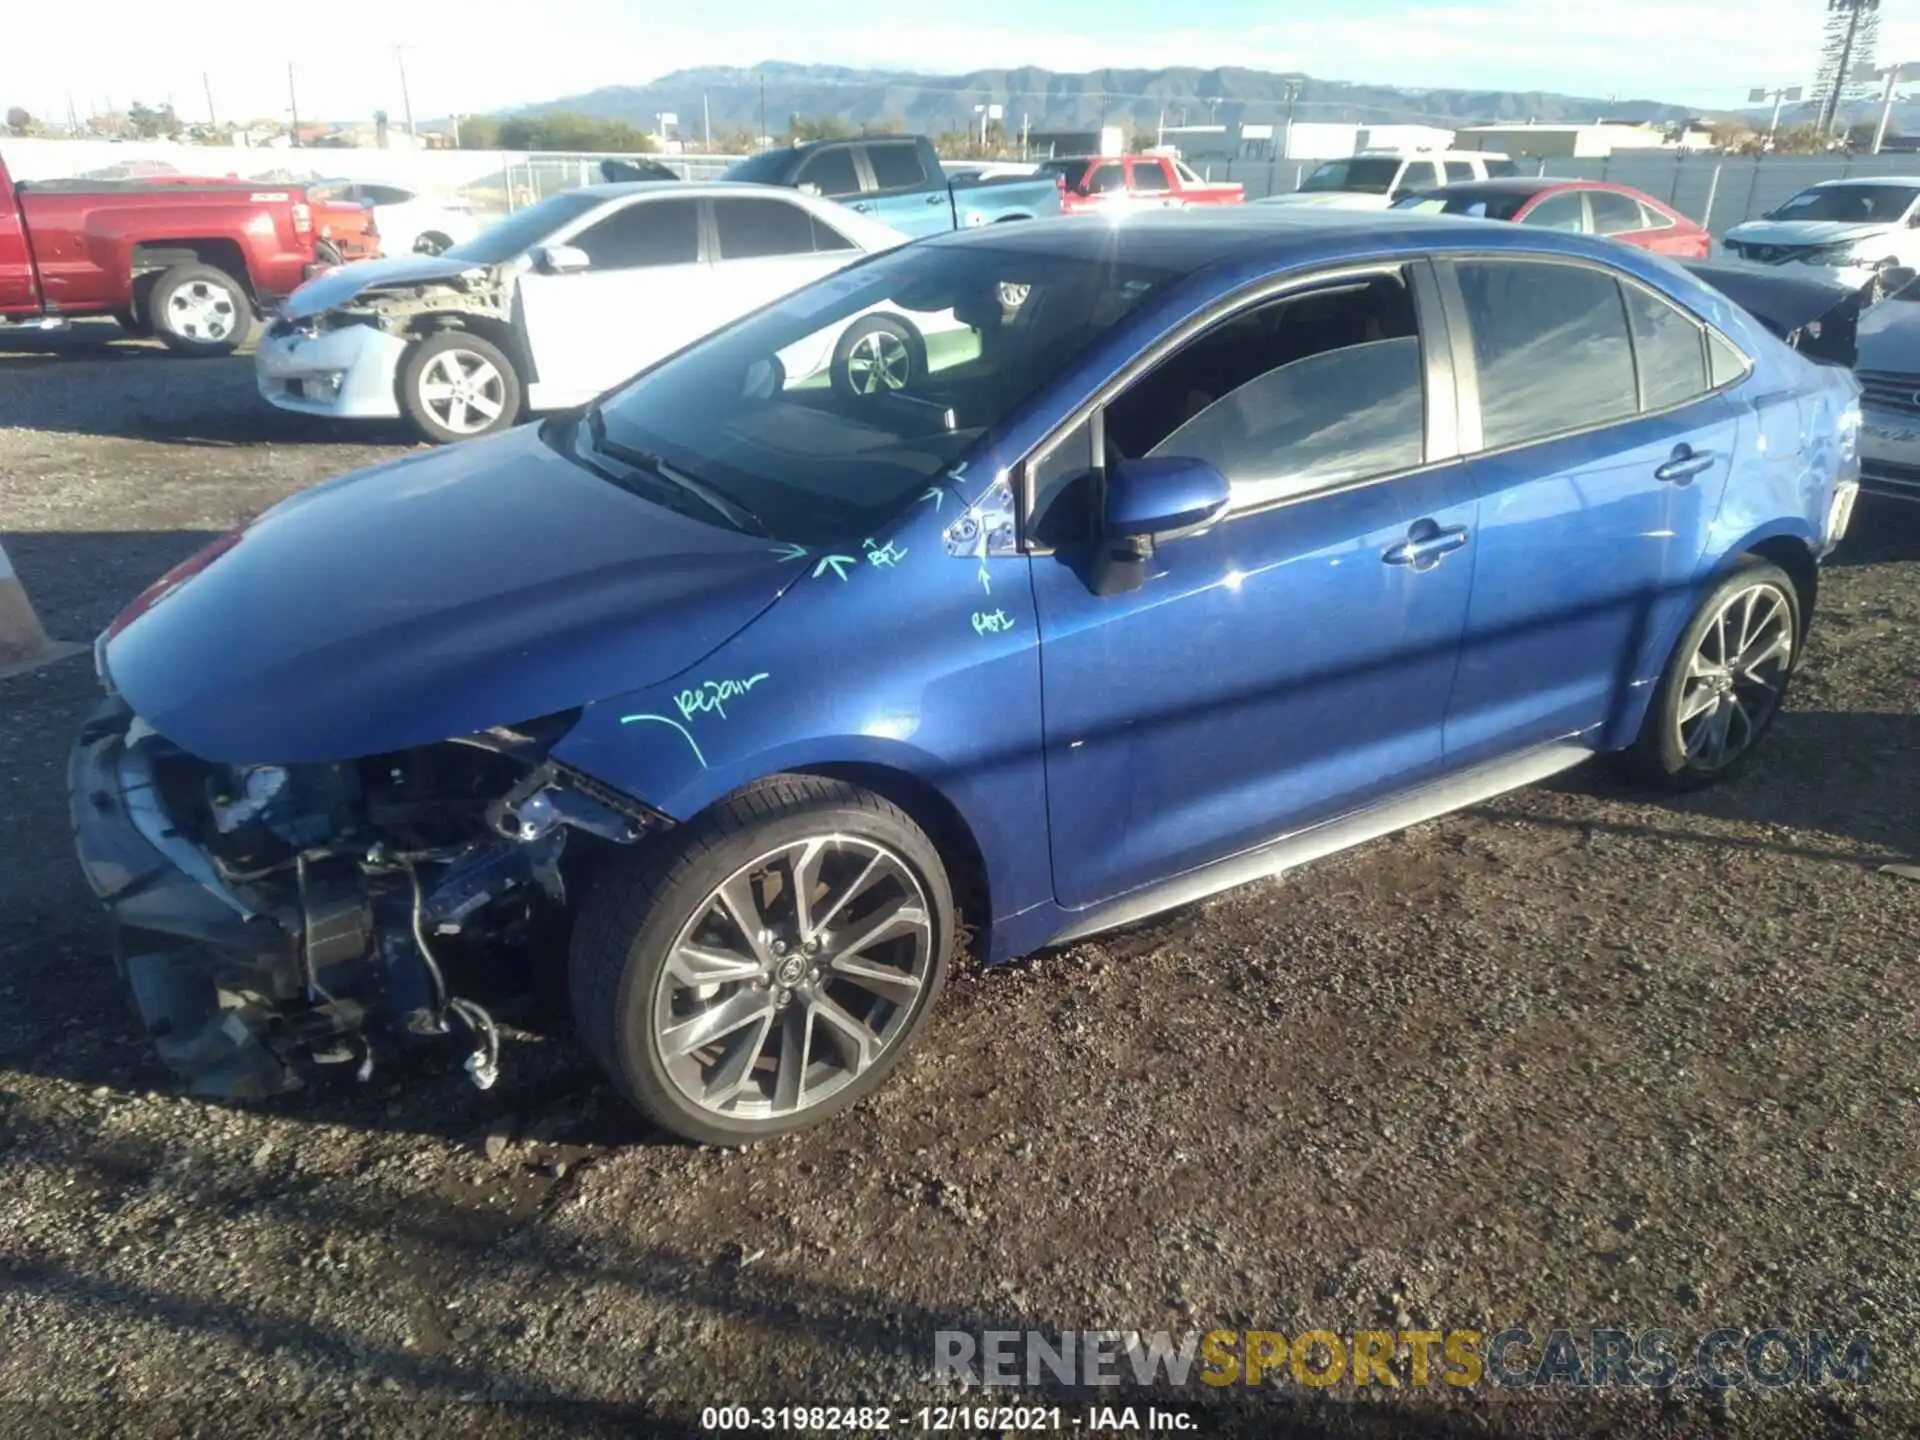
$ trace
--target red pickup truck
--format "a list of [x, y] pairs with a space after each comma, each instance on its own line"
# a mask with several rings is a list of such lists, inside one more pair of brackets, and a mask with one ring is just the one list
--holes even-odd
[[133, 333], [155, 334], [175, 353], [198, 357], [230, 354], [248, 340], [256, 316], [297, 288], [316, 266], [314, 218], [304, 190], [244, 182], [189, 185], [135, 181], [13, 181], [0, 157], [0, 321], [41, 324], [89, 316], [112, 316]]
[[1177, 159], [1159, 155], [1062, 157], [1042, 162], [1041, 173], [1056, 175], [1063, 189], [1063, 213], [1107, 212], [1116, 208], [1180, 208], [1195, 205], [1238, 205], [1244, 203], [1244, 187], [1236, 183], [1208, 183]]

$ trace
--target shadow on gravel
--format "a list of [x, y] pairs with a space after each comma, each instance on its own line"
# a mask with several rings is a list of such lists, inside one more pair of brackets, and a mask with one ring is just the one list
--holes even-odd
[[65, 332], [0, 332], [0, 427], [216, 448], [270, 444], [401, 445], [414, 443], [398, 422], [339, 422], [277, 410], [257, 394], [251, 353], [212, 359], [179, 358], [155, 342], [129, 338], [113, 324], [80, 324]]
[[1848, 536], [1825, 563], [1830, 569], [1920, 559], [1920, 504], [1870, 495], [1859, 500], [1848, 528]]
[[[397, 1386], [430, 1402], [461, 1399], [569, 1406], [583, 1421], [609, 1409], [595, 1396], [549, 1378], [557, 1367], [619, 1378], [618, 1387], [642, 1395], [705, 1346], [685, 1320], [720, 1323], [768, 1354], [818, 1347], [851, 1371], [870, 1367], [886, 1388], [858, 1403], [882, 1403], [906, 1365], [930, 1384], [937, 1334], [1036, 1331], [1052, 1339], [1083, 1324], [1014, 1308], [990, 1313], [906, 1301], [795, 1257], [763, 1260], [730, 1242], [713, 1254], [597, 1230], [585, 1244], [557, 1212], [579, 1196], [590, 1172], [576, 1167], [531, 1209], [490, 1210], [416, 1192], [308, 1185], [227, 1155], [184, 1155], [158, 1141], [120, 1139], [107, 1154], [73, 1153], [52, 1130], [29, 1124], [13, 1140], [66, 1158], [92, 1212], [107, 1215], [136, 1202], [172, 1245], [245, 1216], [249, 1224], [271, 1223], [285, 1239], [287, 1267], [325, 1272], [376, 1242], [396, 1308], [340, 1320], [338, 1310], [294, 1300], [241, 1300], [193, 1282], [190, 1270], [166, 1286], [128, 1281], [82, 1261], [15, 1254], [0, 1256], [0, 1287], [71, 1311], [234, 1342], [257, 1355]], [[1203, 1386], [1198, 1359], [1180, 1387], [1151, 1370], [1143, 1385], [1123, 1358], [1108, 1364], [1127, 1384], [1072, 1385], [1036, 1366], [1025, 1392], [950, 1388], [946, 1404], [1057, 1404], [1071, 1415], [1090, 1405], [1152, 1405], [1192, 1413], [1200, 1434], [1459, 1437], [1503, 1433], [1485, 1411], [1433, 1403], [1383, 1404], [1278, 1387]], [[728, 1401], [749, 1404], [821, 1404], [827, 1397], [796, 1394], [791, 1360], [768, 1370], [730, 1368]], [[461, 1295], [459, 1278], [521, 1297], [512, 1318], [480, 1328], [462, 1321], [444, 1302]], [[637, 1300], [663, 1324], [620, 1327], [592, 1324], [594, 1311]], [[620, 1406], [619, 1415], [691, 1426], [699, 1414]]]

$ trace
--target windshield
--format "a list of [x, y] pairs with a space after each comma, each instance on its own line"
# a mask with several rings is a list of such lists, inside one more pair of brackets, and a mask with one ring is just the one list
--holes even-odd
[[651, 369], [600, 405], [605, 453], [647, 456], [731, 499], [776, 538], [837, 543], [860, 538], [924, 491], [1177, 272], [1071, 255], [1028, 252], [1011, 240], [998, 244], [904, 246], [808, 286]]
[[765, 151], [739, 161], [723, 172], [721, 178], [727, 181], [773, 184], [783, 183], [787, 172], [794, 160], [794, 152], [790, 147]]
[[1891, 223], [1898, 220], [1910, 207], [1920, 191], [1906, 185], [1849, 184], [1814, 187], [1794, 196], [1766, 215], [1767, 219], [1786, 221], [1830, 221], [1864, 223]]
[[1467, 192], [1451, 193], [1440, 191], [1407, 198], [1397, 203], [1393, 208], [1424, 213], [1436, 213], [1510, 221], [1534, 196], [1529, 192]]
[[1299, 188], [1304, 192], [1329, 191], [1349, 191], [1373, 194], [1388, 194], [1401, 168], [1401, 160], [1391, 157], [1335, 160], [1322, 165], [1310, 174]]
[[501, 219], [470, 240], [443, 251], [446, 256], [479, 264], [504, 264], [534, 247], [567, 222], [597, 207], [601, 202], [600, 197], [586, 190], [570, 190], [547, 198]]

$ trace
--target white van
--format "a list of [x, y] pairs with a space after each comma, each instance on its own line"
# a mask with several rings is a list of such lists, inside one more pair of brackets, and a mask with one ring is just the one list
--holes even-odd
[[1326, 161], [1305, 176], [1296, 192], [1271, 195], [1254, 204], [1306, 204], [1354, 209], [1387, 209], [1397, 200], [1447, 184], [1517, 176], [1520, 170], [1506, 154], [1480, 151], [1448, 151], [1366, 150], [1345, 158]]

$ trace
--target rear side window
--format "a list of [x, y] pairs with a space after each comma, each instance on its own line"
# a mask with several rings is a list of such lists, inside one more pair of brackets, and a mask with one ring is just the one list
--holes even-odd
[[815, 250], [813, 218], [796, 204], [774, 198], [759, 197], [751, 198], [715, 198], [713, 207], [721, 261], [810, 254]]
[[1411, 297], [1400, 277], [1381, 277], [1272, 301], [1227, 319], [1159, 364], [1106, 409], [1106, 437], [1111, 455], [1185, 456], [1206, 459], [1231, 481], [1234, 509], [1250, 508], [1336, 485], [1414, 468], [1423, 463], [1425, 407], [1421, 354]]
[[1134, 190], [1142, 192], [1161, 192], [1170, 189], [1170, 183], [1163, 168], [1157, 162], [1136, 162], [1133, 166]]
[[915, 145], [896, 144], [874, 144], [866, 147], [868, 160], [873, 171], [876, 188], [881, 191], [915, 189], [925, 185], [927, 177]]
[[1517, 177], [1520, 173], [1517, 164], [1508, 158], [1503, 160], [1491, 160], [1486, 163], [1486, 173], [1489, 178], [1510, 178]]
[[1478, 261], [1457, 264], [1456, 272], [1467, 311], [1477, 369], [1483, 446], [1493, 450], [1633, 416], [1639, 408], [1634, 357], [1619, 285], [1609, 276], [1597, 270], [1551, 263]]
[[1587, 193], [1595, 232], [1601, 235], [1613, 235], [1634, 232], [1643, 227], [1641, 206], [1632, 198], [1612, 191], [1594, 190]]
[[1447, 161], [1444, 166], [1447, 184], [1470, 181], [1476, 179], [1472, 163], [1467, 161]]
[[844, 147], [837, 147], [814, 154], [804, 163], [796, 177], [796, 185], [813, 185], [821, 195], [832, 198], [859, 193], [861, 188], [851, 149]]
[[1622, 285], [1638, 369], [1641, 407], [1652, 411], [1683, 403], [1703, 395], [1710, 388], [1703, 327], [1692, 318], [1635, 284]]
[[1743, 379], [1752, 367], [1748, 358], [1729, 341], [1716, 332], [1708, 331], [1711, 384], [1716, 390]]
[[1674, 221], [1667, 215], [1642, 202], [1639, 206], [1641, 214], [1641, 229], [1648, 231], [1674, 228]]
[[585, 230], [569, 243], [586, 253], [592, 270], [599, 271], [694, 263], [698, 258], [698, 202], [690, 198], [631, 203]]
[[1583, 230], [1585, 223], [1581, 194], [1575, 192], [1563, 192], [1546, 196], [1526, 212], [1522, 220], [1523, 224], [1549, 229], [1576, 232]]

